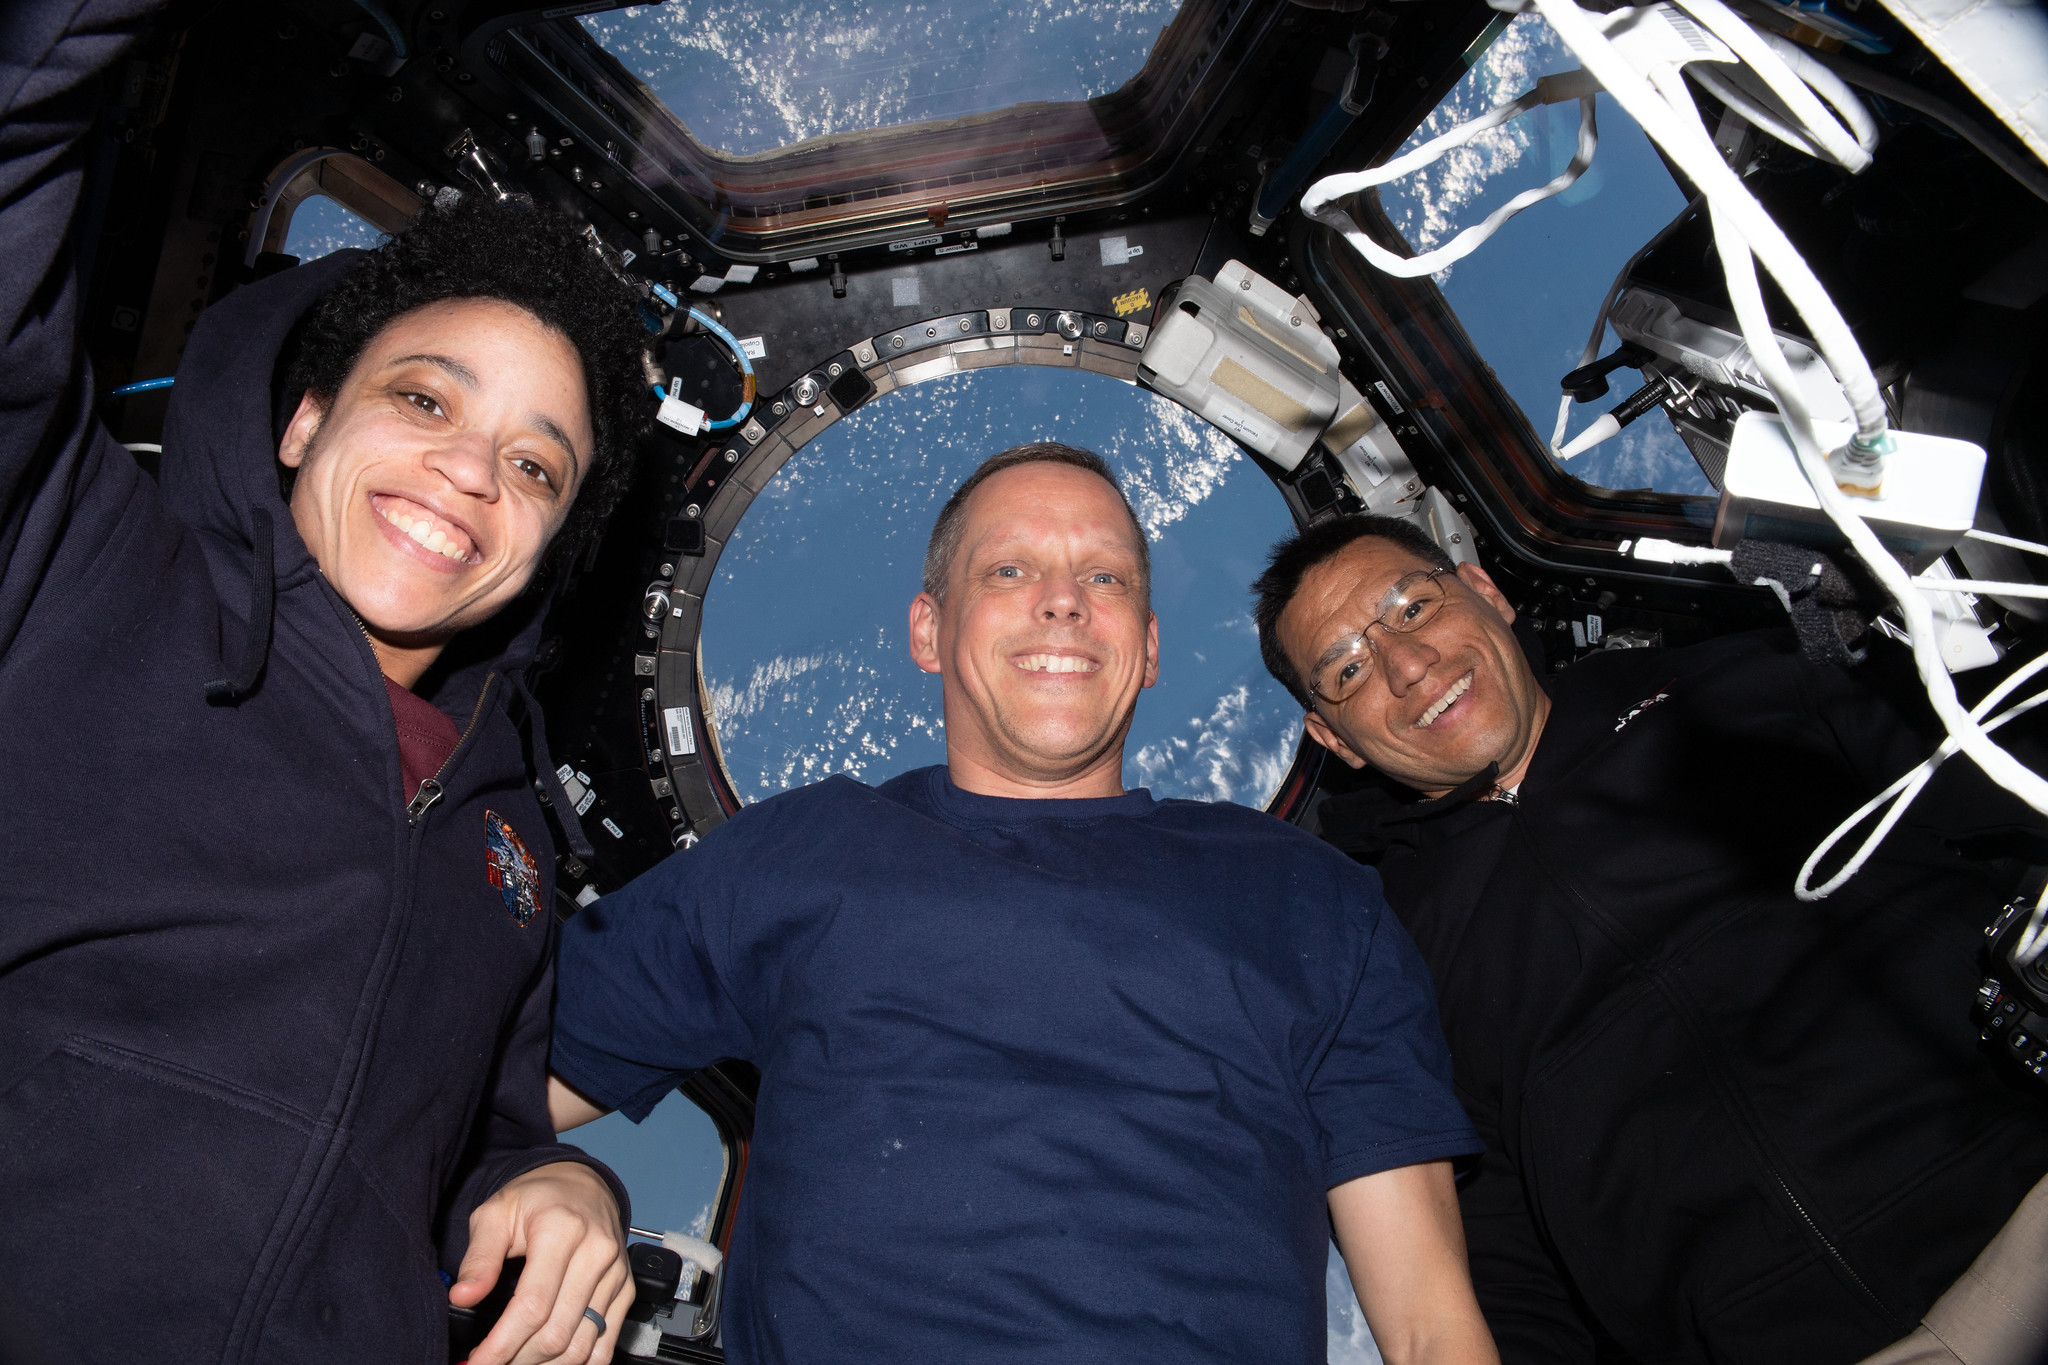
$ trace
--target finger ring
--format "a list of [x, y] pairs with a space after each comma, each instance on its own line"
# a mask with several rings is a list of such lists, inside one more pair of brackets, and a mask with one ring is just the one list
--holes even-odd
[[595, 1325], [601, 1337], [606, 1333], [608, 1327], [604, 1318], [595, 1308], [586, 1307], [582, 1315]]

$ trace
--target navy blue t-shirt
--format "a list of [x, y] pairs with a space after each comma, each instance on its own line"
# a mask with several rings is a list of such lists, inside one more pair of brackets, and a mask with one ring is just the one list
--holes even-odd
[[963, 793], [935, 766], [871, 788], [841, 776], [764, 801], [569, 922], [561, 939], [553, 1067], [578, 1090], [639, 1120], [688, 1072], [727, 1056], [755, 1061], [763, 1078], [725, 1292], [724, 1346], [740, 1365], [774, 1361], [1323, 1361], [1328, 1188], [1359, 1176], [1480, 1148], [1456, 1100], [1425, 965], [1382, 899], [1377, 875], [1285, 823], [1239, 806], [1125, 796], [1082, 800], [1016, 800]]

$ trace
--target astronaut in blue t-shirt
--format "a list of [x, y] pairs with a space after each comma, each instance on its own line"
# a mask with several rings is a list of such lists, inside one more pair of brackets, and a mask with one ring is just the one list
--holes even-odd
[[938, 517], [909, 624], [913, 659], [943, 679], [947, 762], [870, 787], [841, 776], [758, 803], [569, 923], [563, 932], [550, 1104], [558, 1129], [619, 1109], [638, 1121], [688, 1073], [728, 1056], [760, 1067], [756, 1125], [723, 1288], [723, 1346], [739, 1361], [1323, 1361], [1326, 1246], [1333, 1229], [1369, 1323], [1388, 1361], [1496, 1361], [1470, 1287], [1450, 1166], [1479, 1146], [1455, 1098], [1426, 968], [1382, 899], [1377, 875], [1285, 823], [1236, 805], [1162, 800], [1121, 788], [1122, 749], [1138, 696], [1158, 675], [1145, 538], [1106, 465], [1089, 453], [1038, 443], [993, 456], [960, 487]]

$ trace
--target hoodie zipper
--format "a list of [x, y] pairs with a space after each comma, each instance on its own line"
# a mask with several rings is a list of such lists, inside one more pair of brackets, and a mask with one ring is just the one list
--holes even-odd
[[420, 820], [432, 806], [439, 802], [445, 791], [442, 779], [477, 726], [496, 675], [492, 673], [486, 676], [471, 715], [458, 740], [457, 744], [434, 775], [422, 781], [419, 789], [406, 807], [406, 816], [409, 827], [417, 828]]
[[1791, 1189], [1784, 1177], [1775, 1167], [1771, 1167], [1771, 1173], [1785, 1197], [1804, 1222], [1814, 1238], [1843, 1272], [1872, 1303], [1889, 1324], [1892, 1316], [1884, 1302], [1854, 1270], [1839, 1250], [1824, 1233]]
[[[469, 721], [459, 738], [457, 745], [433, 776], [423, 780], [419, 789], [404, 808], [408, 826], [416, 829], [420, 820], [444, 795], [445, 789], [441, 779], [476, 725], [495, 674], [488, 673]], [[344, 601], [344, 605], [370, 649], [381, 682], [384, 675], [377, 661], [375, 642], [362, 618]]]

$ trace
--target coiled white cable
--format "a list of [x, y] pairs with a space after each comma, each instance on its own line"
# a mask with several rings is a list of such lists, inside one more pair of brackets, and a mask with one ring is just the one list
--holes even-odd
[[[1989, 738], [1989, 731], [2048, 700], [2040, 693], [1983, 723], [1984, 714], [2048, 665], [2048, 654], [2019, 670], [1973, 711], [1963, 709], [1938, 649], [1930, 602], [1845, 497], [1816, 435], [1804, 396], [1766, 313], [1757, 268], [1760, 261], [1799, 314], [1841, 385], [1857, 420], [1849, 453], [1861, 461], [1888, 447], [1887, 416], [1881, 392], [1854, 335], [1803, 257], [1725, 161], [1706, 130], [1680, 73], [1681, 61], [1709, 67], [1695, 57], [1648, 60], [1640, 71], [1607, 35], [1641, 19], [1642, 10], [1594, 16], [1569, 0], [1532, 0], [1533, 8], [1705, 198], [1739, 328], [1785, 423], [1796, 457], [1822, 509], [1897, 603], [1907, 623], [1916, 670], [1948, 737], [1938, 752], [1832, 831], [1803, 866], [1794, 891], [1803, 901], [1823, 898], [1855, 875], [1943, 760], [1957, 752], [1967, 753], [1992, 779], [2042, 813], [2048, 813], [2048, 784]], [[1876, 128], [1851, 90], [1818, 64], [1755, 32], [1719, 0], [1680, 0], [1677, 6], [1710, 31], [1775, 98], [1791, 121], [1769, 112], [1719, 70], [1703, 81], [1744, 117], [1761, 114], [1766, 132], [1853, 170], [1868, 166]], [[1426, 259], [1401, 260], [1371, 241], [1332, 203], [1342, 196], [1420, 167], [1451, 146], [1517, 113], [1535, 92], [1374, 171], [1326, 178], [1304, 196], [1303, 211], [1334, 227], [1383, 272], [1410, 277], [1430, 272], [1476, 246], [1513, 211], [1563, 188], [1556, 181], [1517, 200]], [[1817, 889], [1809, 885], [1815, 870], [1846, 834], [1888, 802], [1892, 803], [1877, 827], [1836, 874]], [[1952, 590], [2048, 597], [2048, 588], [1964, 580], [1944, 585]], [[2040, 552], [2043, 547], [1982, 532], [1978, 538]]]
[[2048, 949], [2048, 883], [2044, 883], [2028, 922], [2014, 946], [2012, 956], [2019, 965], [2026, 967]]
[[[1575, 53], [1706, 197], [1731, 299], [1741, 331], [1783, 417], [1799, 462], [1823, 509], [1897, 603], [1907, 622], [1915, 663], [1930, 701], [1953, 742], [1997, 782], [2038, 810], [2048, 813], [2048, 784], [1995, 743], [1960, 702], [1938, 649], [1929, 602], [1840, 492], [1811, 426], [1804, 399], [1766, 313], [1756, 269], [1760, 260], [1799, 312], [1852, 400], [1861, 434], [1884, 437], [1883, 403], [1860, 347], [1805, 261], [1722, 158], [1707, 134], [1675, 69], [1639, 74], [1622, 59], [1588, 15], [1569, 0], [1534, 0], [1538, 9]], [[1877, 844], [1872, 838], [1824, 888], [1809, 888], [1810, 871], [1852, 825], [1846, 824], [1829, 836], [1794, 885], [1800, 899], [1818, 899], [1853, 877]]]
[[[1597, 149], [1596, 84], [1582, 71], [1542, 77], [1533, 89], [1378, 167], [1327, 177], [1310, 186], [1300, 202], [1303, 213], [1341, 232], [1347, 241], [1383, 273], [1407, 279], [1430, 275], [1471, 253], [1509, 219], [1530, 206], [1568, 190], [1587, 169]], [[1418, 171], [1483, 133], [1537, 107], [1574, 99], [1580, 103], [1580, 125], [1574, 154], [1564, 171], [1542, 186], [1519, 193], [1475, 226], [1465, 229], [1441, 247], [1411, 258], [1399, 257], [1374, 241], [1336, 201], [1355, 193]]]
[[[1957, 752], [1961, 746], [1951, 737], [1931, 755], [1872, 798], [1838, 826], [1806, 859], [1795, 886], [1802, 901], [1824, 899], [1853, 877], [1946, 760]], [[1810, 888], [1811, 880], [1819, 865], [1843, 837], [1880, 809], [1886, 809], [1883, 817], [1839, 871], [1821, 886]], [[1970, 713], [1973, 721], [1980, 721], [1999, 703], [2048, 666], [2048, 654], [2041, 655], [2018, 670], [1983, 699]], [[2048, 691], [2042, 691], [1994, 715], [1981, 728], [1987, 733], [2047, 702]]]
[[[1535, 7], [1596, 78], [1739, 232], [1806, 322], [1818, 348], [1842, 385], [1857, 421], [1859, 438], [1881, 444], [1887, 430], [1887, 417], [1880, 388], [1848, 325], [1793, 244], [1725, 162], [1698, 118], [1676, 69], [1665, 65], [1648, 74], [1636, 70], [1606, 36], [1596, 18], [1568, 0], [1535, 0]], [[1763, 62], [1783, 65], [1772, 51], [1759, 43]], [[1688, 0], [1688, 13], [1692, 4], [1721, 8], [1715, 0]], [[1754, 350], [1760, 339], [1747, 336]]]
[[[1823, 74], [1814, 77], [1799, 69], [1808, 63], [1795, 43], [1766, 39], [1719, 0], [1682, 0], [1681, 8], [1730, 48], [1743, 64], [1730, 70], [1758, 80], [1778, 99], [1793, 120], [1782, 139], [1858, 174], [1869, 166], [1876, 139], [1875, 123], [1856, 97], [1833, 72], [1812, 62], [1811, 67]], [[1702, 62], [1692, 65], [1691, 74], [1702, 82], [1725, 74], [1716, 63]], [[1825, 109], [1815, 91], [1825, 81], [1823, 93], [1836, 112]], [[1787, 56], [1786, 48], [1800, 56]]]
[[1760, 99], [1742, 87], [1743, 69], [1724, 71], [1716, 64], [1701, 63], [1689, 68], [1688, 74], [1750, 124], [1806, 154], [1835, 163], [1854, 173], [1867, 168], [1875, 149], [1877, 132], [1874, 120], [1855, 93], [1837, 73], [1811, 58], [1802, 47], [1774, 35], [1762, 35], [1772, 51], [1840, 116], [1853, 143], [1848, 147], [1829, 135], [1837, 126], [1832, 118], [1815, 125], [1787, 121], [1779, 115], [1790, 111], [1766, 109]]

